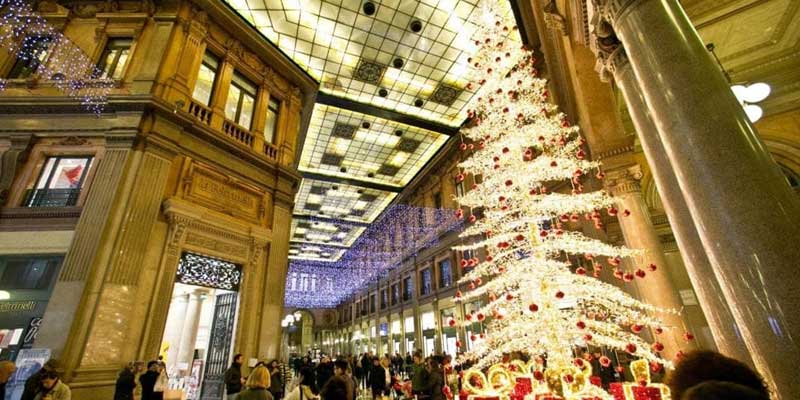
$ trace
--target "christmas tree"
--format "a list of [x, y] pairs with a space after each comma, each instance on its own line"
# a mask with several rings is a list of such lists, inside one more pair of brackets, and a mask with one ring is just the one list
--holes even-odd
[[491, 23], [481, 22], [475, 42], [477, 53], [468, 61], [478, 74], [469, 88], [479, 88], [476, 106], [469, 113], [469, 123], [461, 130], [464, 140], [460, 149], [470, 156], [459, 164], [461, 172], [456, 179], [462, 182], [468, 175], [481, 176], [482, 182], [457, 199], [462, 208], [457, 211], [458, 217], [467, 219], [467, 226], [461, 235], [465, 244], [455, 247], [456, 251], [483, 251], [484, 255], [464, 260], [462, 267], [471, 268], [459, 282], [457, 300], [465, 302], [488, 298], [487, 304], [465, 316], [465, 321], [450, 321], [451, 325], [480, 322], [487, 325], [481, 341], [473, 335], [471, 349], [460, 356], [459, 362], [475, 362], [474, 367], [480, 369], [499, 362], [504, 355], [516, 352], [546, 358], [548, 370], [566, 368], [578, 364], [574, 350], [578, 347], [592, 346], [628, 352], [635, 357], [670, 366], [657, 353], [664, 348], [659, 342], [649, 343], [639, 335], [646, 327], [659, 334], [663, 323], [653, 315], [678, 311], [660, 309], [636, 300], [617, 287], [598, 280], [603, 262], [607, 263], [621, 280], [629, 281], [646, 274], [643, 269], [625, 272], [621, 263], [624, 258], [636, 259], [639, 251], [611, 245], [585, 235], [574, 228], [581, 219], [594, 220], [597, 228], [601, 227], [602, 214], [617, 215], [612, 198], [603, 191], [584, 192], [582, 182], [590, 173], [602, 179], [599, 163], [588, 160], [577, 128], [570, 125], [554, 104], [549, 102], [546, 81], [537, 77], [534, 54], [511, 39], [517, 29], [490, 11]]

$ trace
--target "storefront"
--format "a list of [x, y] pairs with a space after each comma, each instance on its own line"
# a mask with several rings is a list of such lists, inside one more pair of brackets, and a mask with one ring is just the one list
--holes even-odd
[[170, 389], [181, 392], [186, 400], [221, 398], [224, 388], [224, 373], [230, 364], [239, 300], [239, 288], [242, 278], [241, 267], [230, 262], [184, 251], [180, 259], [161, 346], [161, 355], [166, 363]]
[[415, 326], [414, 315], [409, 316], [405, 317], [404, 322], [405, 350], [412, 353], [416, 350], [415, 346], [416, 342], [415, 330]]
[[436, 350], [435, 348], [436, 332], [436, 318], [433, 311], [422, 313], [421, 318], [421, 325], [423, 336], [423, 344], [422, 348], [424, 356], [429, 356], [434, 354]]
[[458, 340], [457, 327], [450, 325], [450, 321], [456, 321], [456, 307], [450, 307], [440, 311], [441, 316], [440, 321], [442, 329], [442, 348], [444, 353], [448, 355], [455, 356], [458, 351], [456, 344]]
[[61, 255], [8, 255], [0, 257], [0, 359], [15, 360], [19, 350], [32, 347], [35, 338], [42, 327], [41, 323], [63, 260]]

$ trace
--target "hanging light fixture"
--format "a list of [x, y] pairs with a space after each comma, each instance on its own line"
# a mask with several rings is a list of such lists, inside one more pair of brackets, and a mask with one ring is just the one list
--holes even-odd
[[[771, 92], [771, 88], [768, 84], [761, 82], [747, 84], [735, 84], [730, 87], [739, 102], [742, 106], [749, 120], [754, 123], [760, 119], [763, 115], [763, 111], [761, 107], [755, 104], [760, 102], [767, 98]], [[706, 45], [707, 49], [713, 56], [729, 83], [732, 81], [729, 75], [714, 52], [715, 48], [713, 42]]]

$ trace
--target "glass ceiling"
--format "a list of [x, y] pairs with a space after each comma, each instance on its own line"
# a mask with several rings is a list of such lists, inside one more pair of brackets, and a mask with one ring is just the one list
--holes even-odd
[[299, 169], [306, 172], [313, 172], [336, 177], [349, 178], [403, 188], [447, 140], [446, 135], [363, 114], [316, 103], [306, 136], [306, 140], [301, 157]]
[[[466, 117], [466, 106], [476, 92], [466, 88], [469, 69], [468, 57], [477, 49], [471, 39], [476, 29], [471, 21], [482, 13], [477, 0], [372, 0], [376, 8], [370, 16], [364, 11], [364, 0], [224, 0], [236, 11], [318, 81], [324, 92], [427, 119], [451, 126], [459, 126]], [[505, 13], [511, 15], [510, 5], [505, 3]], [[414, 105], [417, 99], [423, 99], [423, 106]]]
[[[332, 96], [357, 102], [358, 106], [315, 104], [300, 159], [299, 170], [306, 175], [298, 191], [291, 232], [290, 259], [336, 264], [397, 195], [448, 140], [448, 135], [372, 115], [371, 106], [403, 114], [413, 119], [429, 121], [451, 127], [460, 126], [478, 89], [467, 89], [468, 78], [475, 73], [467, 60], [477, 50], [472, 38], [476, 30], [475, 21], [482, 23], [487, 14], [478, 4], [480, 0], [225, 0], [231, 8], [320, 83], [320, 91]], [[509, 2], [492, 5], [509, 21], [515, 21]], [[515, 33], [508, 40], [521, 41]], [[364, 7], [368, 1], [375, 7]]]

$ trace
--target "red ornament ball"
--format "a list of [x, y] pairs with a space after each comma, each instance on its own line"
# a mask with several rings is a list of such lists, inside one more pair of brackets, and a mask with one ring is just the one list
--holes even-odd
[[631, 211], [627, 209], [626, 208], [623, 212], [623, 216], [627, 217], [631, 215]]
[[521, 234], [520, 234], [515, 237], [515, 239], [518, 241], [523, 241], [525, 238], [525, 236]]
[[540, 237], [542, 237], [543, 238], [548, 236], [548, 232], [546, 230], [542, 230], [541, 232], [540, 230]]
[[592, 341], [593, 337], [591, 334], [588, 333], [584, 335], [584, 339], [587, 343], [588, 342]]
[[631, 273], [625, 273], [623, 277], [623, 280], [626, 282], [630, 282], [634, 280], [634, 275]]
[[482, 313], [478, 313], [477, 316], [478, 321], [483, 321], [485, 319], [485, 315]]
[[470, 340], [474, 342], [475, 341], [477, 340], [477, 336], [473, 334], [473, 335], [470, 336]]
[[574, 380], [574, 378], [572, 374], [567, 374], [563, 376], [563, 380], [568, 383], [572, 383]]
[[579, 321], [576, 323], [576, 327], [579, 329], [585, 329], [586, 327], [586, 326], [585, 322], [581, 321]]
[[513, 181], [509, 179], [510, 180], [506, 180], [505, 183], [506, 186], [511, 186], [513, 185]]
[[448, 321], [448, 325], [451, 327], [457, 326], [456, 325], [456, 320], [452, 318], [451, 317]]
[[459, 149], [462, 151], [465, 151], [467, 149], [467, 145], [466, 143], [462, 143], [459, 145]]
[[637, 271], [635, 273], [636, 276], [640, 278], [645, 278], [646, 274], [646, 272], [645, 271], [641, 269], [637, 269]]
[[643, 328], [641, 325], [637, 324], [633, 324], [631, 327], [631, 331], [638, 334], [639, 333], [641, 332]]
[[601, 356], [599, 359], [600, 364], [604, 367], [608, 367], [611, 365], [611, 361], [608, 357], [604, 356]]
[[552, 167], [557, 167], [558, 165], [556, 161], [555, 160], [551, 162], [550, 165]]
[[618, 211], [615, 207], [612, 207], [608, 208], [607, 212], [609, 216], [614, 216], [618, 215]]
[[586, 269], [582, 267], [578, 267], [575, 272], [579, 275], [585, 275], [586, 273]]
[[658, 342], [654, 342], [652, 345], [653, 350], [657, 352], [660, 352], [664, 350], [664, 346], [662, 343]]
[[690, 332], [686, 332], [684, 335], [684, 339], [688, 342], [689, 342], [695, 339], [694, 335]]
[[559, 299], [563, 299], [565, 295], [564, 292], [560, 291], [558, 291], [557, 293], [556, 291], [555, 297]]
[[662, 334], [663, 332], [663, 328], [661, 327], [656, 327], [654, 330], [655, 333], [658, 334]]
[[535, 380], [541, 381], [544, 379], [544, 375], [541, 371], [537, 370], [538, 371], [534, 371], [533, 376]]
[[513, 300], [514, 296], [510, 293], [506, 295], [506, 300], [509, 301]]
[[632, 354], [636, 352], [637, 349], [636, 345], [632, 343], [628, 343], [625, 348], [627, 352]]
[[650, 265], [649, 263], [648, 269], [653, 272], [657, 270], [657, 265], [652, 263]]
[[532, 312], [537, 312], [539, 309], [538, 305], [534, 303], [533, 303], [529, 305], [528, 309]]

